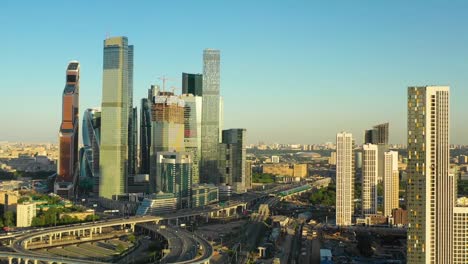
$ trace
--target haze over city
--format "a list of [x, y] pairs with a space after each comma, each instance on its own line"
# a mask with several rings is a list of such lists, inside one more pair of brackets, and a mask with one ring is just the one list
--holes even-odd
[[141, 3], [135, 5], [122, 1], [113, 2], [103, 1], [56, 2], [2, 1], [0, 5], [0, 17], [2, 41], [2, 54], [0, 86], [2, 99], [0, 121], [3, 128], [0, 132], [0, 141], [57, 142], [57, 132], [61, 116], [61, 93], [64, 82], [64, 70], [68, 61], [78, 59], [81, 65], [80, 109], [100, 106], [102, 91], [102, 47], [105, 36], [127, 35], [135, 47], [134, 105], [145, 95], [150, 84], [162, 84], [158, 77], [165, 75], [171, 79], [167, 85], [180, 93], [181, 72], [202, 72], [201, 62], [202, 50], [207, 47], [221, 50], [221, 94], [224, 98], [224, 127], [245, 127], [248, 132], [248, 142], [317, 143], [334, 140], [337, 131], [346, 130], [353, 133], [357, 142], [362, 142], [364, 129], [381, 122], [390, 122], [390, 142], [406, 144], [406, 95], [408, 85], [449, 85], [451, 89], [451, 143], [458, 144], [468, 143], [463, 137], [468, 131], [464, 108], [468, 93], [468, 37], [466, 31], [468, 3], [461, 1], [446, 3], [431, 1], [391, 1], [386, 2], [362, 1], [360, 5], [343, 1], [314, 2], [310, 1], [238, 1], [229, 3], [216, 1], [158, 1]]

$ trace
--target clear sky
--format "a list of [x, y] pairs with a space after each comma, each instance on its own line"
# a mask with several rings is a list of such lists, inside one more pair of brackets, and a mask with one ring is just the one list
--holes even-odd
[[468, 1], [364, 1], [302, 1], [258, 0], [224, 1], [214, 0], [192, 1], [38, 1], [2, 0], [0, 4], [0, 141], [57, 141], [61, 115], [61, 96], [65, 82], [65, 71], [68, 61], [75, 59], [81, 62], [80, 116], [85, 108], [101, 106], [103, 41], [106, 36], [126, 35], [135, 47], [134, 89], [135, 105], [144, 96], [150, 84], [159, 82], [157, 78], [164, 74], [174, 79], [168, 86], [181, 87], [181, 72], [202, 72], [202, 52], [204, 48], [221, 49], [221, 92], [225, 102], [225, 128], [247, 128], [249, 142], [316, 143], [333, 141], [337, 132], [345, 130], [353, 133], [358, 142], [362, 141], [364, 129], [381, 122], [390, 122], [391, 143], [404, 143], [406, 139], [406, 86], [436, 84], [451, 86], [452, 143], [468, 143]]

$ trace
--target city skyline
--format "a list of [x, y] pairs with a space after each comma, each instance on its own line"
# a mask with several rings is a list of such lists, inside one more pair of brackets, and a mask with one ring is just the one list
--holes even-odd
[[[131, 16], [133, 23], [105, 21], [111, 16], [105, 12], [106, 4], [98, 3], [89, 11], [84, 2], [73, 5], [78, 11], [90, 12], [86, 22], [65, 19], [71, 3], [56, 3], [53, 8], [40, 4], [33, 13], [12, 2], [1, 3], [0, 20], [12, 26], [0, 29], [5, 38], [5, 58], [0, 70], [8, 73], [0, 82], [5, 103], [0, 106], [1, 113], [0, 122], [8, 125], [9, 130], [0, 132], [0, 141], [56, 142], [56, 132], [51, 128], [60, 122], [60, 99], [56, 92], [62, 87], [61, 71], [68, 61], [75, 59], [82, 63], [82, 81], [80, 109], [99, 107], [100, 95], [102, 58], [100, 47], [105, 36], [126, 35], [138, 47], [135, 52], [135, 66], [134, 105], [138, 106], [150, 84], [159, 83], [158, 77], [166, 75], [175, 80], [168, 84], [181, 89], [181, 72], [202, 73], [200, 58], [204, 49], [209, 47], [219, 49], [223, 54], [221, 78], [221, 94], [225, 99], [225, 127], [245, 127], [249, 132], [248, 142], [315, 143], [333, 141], [334, 132], [344, 129], [354, 134], [359, 145], [363, 139], [362, 130], [375, 123], [391, 122], [390, 143], [404, 143], [406, 129], [404, 96], [408, 85], [451, 85], [453, 97], [451, 144], [467, 143], [462, 136], [468, 133], [468, 125], [463, 120], [463, 101], [468, 95], [468, 78], [464, 74], [468, 69], [468, 36], [460, 31], [460, 27], [467, 19], [464, 14], [468, 4], [457, 2], [442, 4], [421, 2], [407, 3], [401, 1], [391, 4], [367, 2], [366, 9], [349, 3], [329, 3], [320, 6], [298, 0], [289, 6], [258, 2], [244, 8], [240, 5], [225, 5], [209, 3], [189, 4], [178, 22], [171, 18], [172, 14], [179, 10], [177, 4], [161, 4], [147, 3], [140, 6], [116, 7], [116, 14], [161, 10], [160, 21], [171, 21], [160, 25], [146, 13], [140, 17]], [[86, 27], [90, 29], [77, 34], [77, 44], [67, 48], [63, 34]], [[25, 70], [21, 68], [32, 58], [40, 62], [41, 68], [28, 72], [29, 78], [21, 78]], [[37, 127], [36, 133], [27, 133], [26, 124], [14, 121], [26, 119], [33, 112], [37, 113], [32, 125]], [[23, 92], [30, 84], [30, 77], [36, 81], [30, 97], [22, 98]], [[26, 36], [43, 40], [32, 47], [24, 40]], [[446, 14], [442, 21], [422, 19], [423, 14], [428, 17]], [[286, 90], [296, 92], [292, 100], [279, 95]], [[209, 19], [198, 16], [204, 9], [214, 14]], [[15, 105], [20, 97], [26, 107], [18, 110]], [[185, 28], [189, 21], [192, 28], [209, 28], [202, 32]], [[50, 21], [38, 20], [38, 15], [51, 17]], [[184, 39], [201, 34], [188, 44]], [[278, 17], [289, 19], [287, 28]], [[65, 20], [69, 23], [67, 27], [55, 25]], [[244, 109], [238, 111], [240, 100]], [[43, 29], [48, 27], [54, 28], [50, 32]], [[277, 104], [286, 104], [280, 110]], [[339, 115], [346, 109], [352, 110]]]

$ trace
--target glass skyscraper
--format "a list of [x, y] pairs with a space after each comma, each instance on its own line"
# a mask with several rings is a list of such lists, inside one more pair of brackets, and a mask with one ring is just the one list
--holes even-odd
[[182, 93], [185, 94], [191, 94], [197, 96], [202, 96], [202, 92], [203, 92], [202, 88], [203, 84], [203, 76], [204, 75], [200, 74], [182, 73]]
[[191, 197], [192, 175], [192, 162], [189, 153], [181, 152], [158, 152], [156, 158], [156, 192], [173, 193], [177, 199], [178, 207], [181, 208], [187, 208], [191, 206], [190, 197]]
[[185, 94], [180, 97], [185, 102], [184, 121], [184, 139], [185, 151], [191, 153], [192, 157], [193, 167], [193, 183], [198, 185], [199, 181], [199, 164], [201, 156], [201, 127], [202, 105], [202, 97], [189, 94]]
[[104, 46], [103, 80], [102, 101], [101, 136], [100, 159], [100, 175], [99, 196], [106, 198], [111, 198], [115, 195], [125, 193], [126, 189], [126, 178], [129, 172], [129, 141], [131, 144], [129, 129], [129, 123], [132, 106], [131, 102], [133, 95], [132, 89], [133, 73], [133, 46], [128, 46], [128, 41], [126, 37], [114, 37], [104, 40]]
[[242, 193], [246, 191], [246, 129], [230, 129], [222, 131], [222, 144], [219, 144], [219, 170], [222, 176], [220, 179], [220, 183], [232, 186], [234, 192], [238, 193]]
[[202, 122], [201, 158], [200, 171], [201, 182], [206, 183], [218, 184], [220, 181], [220, 174], [218, 170], [218, 145], [220, 142], [221, 129], [220, 125], [222, 118], [222, 102], [220, 96], [220, 50], [206, 49], [203, 54], [203, 60], [204, 64], [203, 69], [203, 78], [202, 93], [203, 97]]
[[100, 143], [101, 115], [100, 109], [95, 108], [93, 109], [87, 109], [84, 113], [82, 126], [83, 148], [82, 154], [80, 157], [80, 180], [85, 180], [91, 182], [92, 186], [92, 192], [98, 194], [99, 190], [99, 165]]
[[55, 193], [68, 198], [74, 195], [75, 190], [78, 177], [78, 169], [79, 165], [78, 160], [78, 148], [79, 126], [79, 78], [80, 66], [77, 61], [73, 61], [68, 64], [66, 72], [66, 84], [63, 92], [62, 115], [62, 120], [59, 135], [59, 149], [58, 172], [54, 188]]

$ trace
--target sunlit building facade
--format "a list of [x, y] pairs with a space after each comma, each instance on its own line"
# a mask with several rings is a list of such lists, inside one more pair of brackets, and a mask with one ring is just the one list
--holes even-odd
[[352, 217], [354, 210], [353, 206], [354, 194], [354, 167], [353, 163], [354, 155], [353, 153], [354, 149], [354, 141], [351, 133], [342, 132], [337, 134], [336, 141], [336, 226], [347, 226], [352, 224]]
[[79, 89], [80, 67], [79, 62], [73, 61], [68, 64], [66, 72], [66, 84], [62, 96], [63, 100], [62, 107], [62, 121], [59, 134], [59, 148], [58, 171], [56, 181], [54, 185], [54, 192], [59, 195], [69, 198], [73, 196], [77, 186], [77, 181], [79, 177], [78, 147], [79, 133]]
[[384, 209], [384, 216], [391, 216], [393, 209], [399, 208], [399, 181], [398, 158], [398, 152], [394, 151], [384, 152], [384, 177], [383, 181]]
[[154, 97], [154, 101], [151, 105], [151, 116], [152, 120], [151, 131], [150, 168], [150, 184], [152, 193], [156, 191], [154, 187], [155, 178], [157, 173], [156, 169], [157, 157], [158, 152], [180, 152], [185, 151], [184, 142], [184, 124], [185, 102], [180, 97], [176, 96], [171, 92], [159, 92], [158, 96]]
[[102, 94], [101, 135], [100, 160], [100, 175], [99, 196], [106, 198], [112, 198], [118, 195], [126, 192], [126, 178], [129, 173], [129, 143], [130, 139], [129, 130], [129, 122], [132, 105], [132, 94], [133, 66], [133, 46], [128, 46], [128, 39], [125, 37], [113, 37], [105, 40], [104, 45], [103, 84]]
[[185, 151], [186, 151], [192, 154], [193, 170], [193, 183], [198, 185], [199, 181], [199, 165], [201, 157], [201, 129], [202, 107], [202, 97], [189, 94], [184, 94], [179, 97], [185, 102], [184, 119], [184, 141]]
[[364, 144], [363, 147], [363, 151], [362, 158], [363, 156], [362, 171], [362, 215], [371, 214], [377, 214], [377, 197], [378, 175], [378, 149], [377, 145], [371, 144]]
[[218, 171], [218, 145], [220, 142], [222, 127], [222, 100], [220, 96], [220, 50], [206, 49], [203, 54], [203, 76], [202, 93], [203, 97], [202, 122], [202, 129], [200, 175], [200, 181], [204, 183], [218, 184], [220, 181], [220, 174]]
[[453, 263], [453, 223], [454, 189], [453, 176], [449, 175], [449, 87], [443, 86], [425, 86], [421, 87], [408, 87], [408, 134], [407, 199], [408, 218], [407, 243], [407, 263]]

